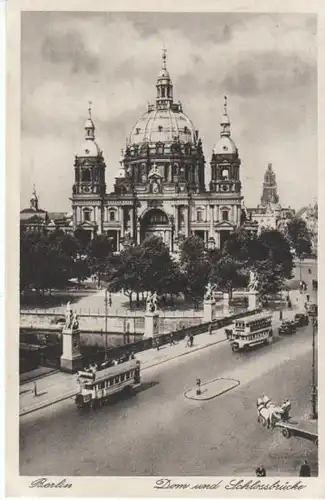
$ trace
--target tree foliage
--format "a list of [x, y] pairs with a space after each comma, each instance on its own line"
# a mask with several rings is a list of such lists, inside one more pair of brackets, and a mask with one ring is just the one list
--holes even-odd
[[301, 259], [305, 255], [310, 255], [312, 247], [311, 236], [310, 232], [308, 230], [306, 223], [302, 218], [294, 217], [288, 222], [287, 227], [287, 236], [290, 243], [298, 258]]

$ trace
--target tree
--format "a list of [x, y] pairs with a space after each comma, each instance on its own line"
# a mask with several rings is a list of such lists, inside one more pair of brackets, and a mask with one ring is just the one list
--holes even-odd
[[109, 286], [109, 290], [113, 292], [122, 290], [125, 295], [129, 298], [130, 308], [132, 307], [132, 293], [140, 293], [143, 289], [143, 281], [144, 265], [143, 267], [144, 250], [139, 246], [131, 246], [123, 250], [119, 256], [114, 261], [114, 268], [112, 268], [109, 278], [110, 281]]
[[242, 275], [242, 266], [241, 262], [235, 259], [231, 256], [222, 256], [211, 269], [210, 274], [210, 278], [211, 282], [217, 284], [218, 288], [225, 292], [229, 293], [230, 299], [232, 296], [232, 292], [233, 288], [238, 287], [244, 286], [248, 283], [244, 273]]
[[293, 259], [288, 241], [284, 235], [278, 230], [263, 230], [259, 237], [259, 242], [261, 243], [260, 250], [260, 257], [257, 261], [264, 261], [269, 260], [273, 264], [274, 273], [279, 273], [280, 278], [290, 279], [292, 277]]
[[191, 297], [197, 307], [198, 299], [203, 297], [208, 280], [210, 269], [210, 265], [207, 253], [204, 247], [204, 243], [201, 238], [194, 236], [190, 236], [181, 244], [180, 264], [180, 268], [186, 279], [185, 289], [185, 296]]
[[156, 291], [159, 295], [168, 291], [168, 286], [170, 283], [169, 277], [175, 269], [168, 249], [160, 237], [152, 236], [144, 240], [140, 246], [143, 251], [142, 264], [141, 268], [142, 286], [144, 290], [153, 292]]
[[286, 233], [289, 241], [298, 258], [301, 259], [305, 254], [310, 256], [311, 252], [312, 246], [310, 231], [309, 233], [306, 223], [303, 219], [297, 217], [293, 217], [288, 223]]
[[52, 288], [61, 288], [67, 285], [68, 281], [72, 276], [73, 262], [72, 257], [62, 250], [62, 238], [66, 235], [42, 232], [44, 233], [22, 233], [20, 243], [20, 289], [30, 288], [34, 288], [44, 293], [45, 289], [51, 291]]
[[86, 250], [89, 266], [92, 273], [97, 275], [97, 286], [100, 287], [102, 273], [104, 273], [107, 268], [108, 262], [112, 255], [113, 248], [111, 239], [105, 234], [101, 235], [97, 235], [90, 241]]

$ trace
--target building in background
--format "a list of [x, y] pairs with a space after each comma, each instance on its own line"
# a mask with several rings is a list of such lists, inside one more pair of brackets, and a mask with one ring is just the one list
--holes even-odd
[[39, 207], [39, 199], [36, 193], [35, 184], [34, 186], [32, 195], [30, 201], [30, 207], [20, 211], [20, 231], [40, 232], [45, 230], [52, 231], [60, 229], [66, 232], [72, 232], [73, 230], [72, 215], [64, 212], [48, 212]]
[[261, 200], [260, 204], [255, 208], [247, 208], [248, 219], [256, 222], [258, 226], [258, 233], [264, 229], [277, 229], [285, 232], [285, 230], [287, 223], [294, 215], [295, 211], [289, 207], [285, 208], [281, 207], [277, 190], [276, 176], [271, 163], [269, 163], [264, 176]]
[[221, 124], [220, 137], [213, 149], [210, 166], [211, 170], [211, 180], [208, 192], [205, 187], [205, 161], [199, 132], [184, 112], [181, 102], [175, 102], [173, 94], [173, 84], [166, 66], [166, 54], [164, 50], [162, 65], [156, 84], [156, 102], [150, 105], [133, 127], [127, 140], [126, 149], [122, 154], [113, 192], [107, 193], [105, 181], [105, 164], [103, 153], [96, 142], [95, 127], [90, 110], [85, 126], [85, 142], [74, 163], [75, 177], [72, 196], [73, 229], [82, 229], [91, 239], [95, 234], [107, 233], [111, 237], [116, 251], [133, 242], [139, 244], [148, 236], [154, 234], [160, 236], [171, 252], [177, 252], [181, 241], [192, 234], [201, 237], [207, 246], [221, 248], [231, 232], [240, 225], [242, 200], [240, 176], [240, 161], [237, 147], [232, 139], [226, 97]]

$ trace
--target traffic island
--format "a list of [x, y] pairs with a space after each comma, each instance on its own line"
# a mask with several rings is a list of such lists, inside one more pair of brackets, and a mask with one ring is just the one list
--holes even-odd
[[187, 399], [198, 400], [210, 400], [219, 396], [235, 388], [240, 385], [240, 381], [235, 379], [227, 378], [218, 378], [208, 382], [199, 384], [199, 391], [198, 389], [198, 385], [194, 388], [192, 388], [185, 392], [184, 395]]

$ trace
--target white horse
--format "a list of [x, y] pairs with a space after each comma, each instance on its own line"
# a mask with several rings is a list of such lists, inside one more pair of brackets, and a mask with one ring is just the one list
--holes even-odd
[[272, 402], [267, 396], [263, 396], [262, 398], [258, 398], [257, 401], [258, 421], [261, 422], [269, 428], [273, 428], [278, 421], [283, 420], [288, 420], [289, 416], [289, 412], [291, 408], [291, 403], [286, 399], [282, 406], [277, 405]]
[[269, 409], [266, 408], [262, 398], [258, 398], [257, 401], [257, 406], [258, 422], [263, 424], [263, 426], [267, 426], [267, 428], [270, 428], [271, 422]]

